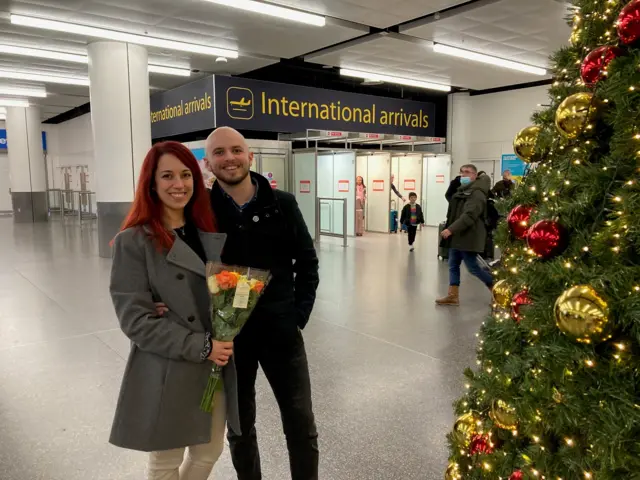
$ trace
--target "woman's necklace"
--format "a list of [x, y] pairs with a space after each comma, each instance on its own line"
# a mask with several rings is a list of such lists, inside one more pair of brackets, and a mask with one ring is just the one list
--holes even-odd
[[185, 234], [185, 226], [187, 225], [183, 225], [183, 226], [176, 229], [176, 230], [180, 235], [184, 236]]

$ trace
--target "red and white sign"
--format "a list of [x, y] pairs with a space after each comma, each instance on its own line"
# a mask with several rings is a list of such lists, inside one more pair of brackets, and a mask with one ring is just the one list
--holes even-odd
[[339, 180], [338, 183], [338, 191], [341, 192], [349, 192], [350, 188], [350, 181], [348, 180]]
[[416, 180], [414, 179], [404, 179], [404, 190], [407, 191], [415, 191], [416, 189]]
[[305, 193], [307, 194], [311, 192], [311, 181], [309, 180], [300, 180], [299, 187], [299, 192], [301, 193]]
[[445, 175], [438, 174], [434, 177], [436, 177], [436, 183], [445, 183]]
[[371, 139], [377, 139], [381, 138], [381, 136], [380, 134], [376, 134], [368, 133], [366, 134], [365, 134], [364, 138]]
[[384, 191], [385, 187], [385, 181], [383, 180], [373, 180], [373, 191]]
[[276, 189], [278, 186], [277, 181], [274, 179], [273, 178], [270, 182], [271, 187], [274, 189]]

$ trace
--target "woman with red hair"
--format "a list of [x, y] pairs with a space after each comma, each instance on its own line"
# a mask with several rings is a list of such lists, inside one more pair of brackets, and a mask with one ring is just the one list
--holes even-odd
[[[205, 274], [206, 261], [219, 261], [225, 236], [215, 232], [216, 226], [200, 168], [190, 150], [178, 142], [163, 142], [154, 145], [148, 153], [142, 166], [133, 204], [120, 233], [114, 238], [110, 293], [122, 329], [132, 342], [119, 397], [110, 439], [111, 444], [129, 449], [151, 452], [147, 479], [152, 480], [206, 480], [222, 451], [226, 421], [232, 430], [239, 430], [235, 366], [233, 360], [233, 343], [212, 341], [211, 323], [209, 319], [209, 297]], [[211, 361], [223, 367], [223, 390], [215, 393], [213, 414], [202, 412], [200, 404], [212, 366]], [[167, 306], [158, 313], [157, 303]]]

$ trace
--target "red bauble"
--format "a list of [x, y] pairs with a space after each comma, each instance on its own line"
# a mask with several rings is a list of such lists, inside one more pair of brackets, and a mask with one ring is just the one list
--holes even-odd
[[528, 294], [528, 290], [523, 290], [517, 293], [512, 297], [511, 306], [511, 315], [512, 319], [519, 323], [522, 318], [522, 312], [521, 308], [524, 306], [530, 305], [533, 303]]
[[477, 434], [472, 437], [470, 445], [470, 455], [483, 454], [489, 454], [493, 453], [493, 448], [489, 436], [485, 434], [483, 435]]
[[534, 207], [526, 205], [518, 205], [512, 209], [507, 218], [509, 230], [516, 239], [522, 239], [526, 238], [527, 231], [529, 227], [529, 220]]
[[604, 77], [604, 72], [611, 61], [622, 54], [622, 50], [618, 47], [612, 46], [601, 46], [588, 54], [583, 61], [581, 67], [581, 77], [585, 84], [589, 86], [595, 85], [598, 81]]
[[518, 471], [520, 470], [516, 471], [509, 477], [509, 480], [523, 480], [524, 477], [522, 471]]
[[526, 235], [529, 248], [540, 258], [548, 259], [563, 252], [568, 245], [568, 234], [566, 230], [562, 225], [555, 221], [547, 220], [541, 220], [530, 227]]
[[620, 13], [617, 23], [618, 36], [623, 44], [628, 45], [635, 43], [640, 37], [640, 0], [633, 0], [624, 7]]

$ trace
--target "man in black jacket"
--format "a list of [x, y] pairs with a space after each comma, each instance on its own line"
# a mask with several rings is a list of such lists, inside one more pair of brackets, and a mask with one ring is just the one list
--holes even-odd
[[232, 458], [239, 480], [258, 480], [262, 479], [255, 423], [256, 412], [255, 383], [259, 363], [272, 388], [280, 409], [289, 452], [292, 480], [317, 480], [319, 455], [316, 426], [312, 409], [310, 380], [306, 354], [301, 331], [308, 321], [313, 307], [319, 282], [318, 261], [312, 239], [293, 195], [272, 189], [265, 177], [249, 172], [253, 157], [243, 136], [234, 129], [223, 127], [212, 132], [206, 143], [206, 163], [217, 179], [211, 191], [211, 202], [219, 229], [228, 235], [221, 258], [224, 263], [265, 269], [271, 271], [272, 279], [251, 317], [235, 341], [234, 354], [237, 372], [241, 432], [227, 432]]

